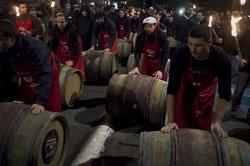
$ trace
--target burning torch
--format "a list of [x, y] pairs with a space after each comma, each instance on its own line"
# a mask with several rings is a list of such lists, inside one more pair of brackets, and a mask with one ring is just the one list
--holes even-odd
[[209, 16], [209, 20], [208, 27], [212, 28], [212, 24], [213, 18], [212, 16]]
[[15, 8], [16, 16], [19, 17], [20, 16], [19, 7], [15, 6]]
[[240, 5], [243, 6], [246, 2], [246, 0], [240, 0]]
[[237, 51], [239, 55], [240, 60], [244, 59], [242, 57], [242, 56], [240, 48], [238, 39], [237, 34], [237, 26], [238, 22], [243, 18], [241, 17], [237, 17], [231, 16], [231, 29], [232, 27], [231, 31], [231, 35], [234, 37]]
[[52, 15], [53, 18], [54, 16], [55, 12], [54, 14], [55, 1], [51, 1], [51, 5], [50, 6], [52, 10], [51, 9]]

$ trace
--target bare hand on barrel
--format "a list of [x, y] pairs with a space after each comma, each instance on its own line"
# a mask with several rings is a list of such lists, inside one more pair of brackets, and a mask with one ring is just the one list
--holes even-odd
[[33, 115], [34, 114], [39, 114], [44, 112], [45, 110], [45, 108], [41, 105], [37, 104], [33, 104], [31, 107]]
[[130, 74], [141, 74], [139, 71], [138, 67], [135, 68], [128, 73]]
[[157, 71], [152, 75], [155, 77], [159, 79], [162, 79], [163, 75], [161, 71]]
[[223, 137], [227, 137], [227, 134], [223, 129], [220, 123], [218, 122], [214, 122], [216, 123], [212, 123], [211, 127], [211, 131], [212, 131], [218, 134], [219, 136], [225, 138]]
[[175, 123], [168, 123], [168, 124], [163, 127], [162, 127], [161, 131], [164, 133], [168, 133], [172, 130], [175, 129], [179, 129], [178, 125]]
[[110, 50], [111, 49], [108, 48], [104, 49], [104, 52], [110, 52]]
[[65, 62], [67, 66], [72, 67], [73, 65], [73, 61], [70, 60]]

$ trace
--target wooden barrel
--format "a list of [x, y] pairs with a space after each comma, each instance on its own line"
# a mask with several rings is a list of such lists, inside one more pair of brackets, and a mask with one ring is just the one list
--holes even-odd
[[[129, 72], [133, 69], [135, 68], [135, 59], [134, 54], [131, 54], [128, 59], [127, 66], [127, 72]], [[168, 77], [170, 66], [170, 59], [168, 59], [165, 67], [163, 75], [164, 75], [165, 81], [169, 80], [168, 79]]]
[[52, 166], [61, 165], [64, 160], [66, 152], [66, 145], [68, 134], [68, 126], [64, 118], [60, 114], [46, 111], [44, 113], [37, 115], [32, 114], [31, 111], [30, 106], [22, 104], [14, 103], [0, 103], [0, 123], [2, 127], [0, 129], [0, 166], [29, 166], [27, 165], [45, 166], [43, 165]]
[[80, 97], [83, 91], [84, 84], [82, 75], [80, 71], [78, 70], [65, 65], [63, 65], [61, 66], [60, 77], [60, 85], [61, 97], [62, 105], [70, 107], [72, 107], [76, 104], [75, 103]]
[[90, 50], [92, 51], [87, 51], [84, 56], [85, 69], [86, 77], [86, 81], [92, 83], [108, 83], [109, 79], [112, 77], [113, 73], [117, 70], [116, 61], [116, 57], [110, 52], [106, 52], [98, 50]]
[[212, 133], [205, 131], [193, 129], [178, 129], [180, 130], [175, 130], [168, 134], [161, 133], [160, 131], [154, 132], [145, 132], [141, 133], [140, 138], [140, 156], [139, 165], [142, 166], [204, 166], [250, 166], [250, 145], [243, 141], [233, 138], [229, 137], [225, 138], [221, 138]]
[[135, 118], [141, 117], [148, 122], [153, 125], [160, 126], [164, 124], [165, 118], [166, 104], [167, 86], [166, 82], [155, 78], [141, 75], [127, 74], [129, 75], [121, 75], [115, 74], [111, 79], [107, 89], [106, 104], [106, 108], [109, 113], [113, 116], [115, 120], [123, 119], [124, 117]]
[[128, 59], [127, 64], [127, 72], [130, 72], [133, 68], [134, 70], [135, 64], [134, 54], [131, 54]]
[[127, 41], [122, 39], [118, 39], [117, 42], [117, 56], [119, 61], [127, 60], [127, 59], [131, 53], [131, 43]]

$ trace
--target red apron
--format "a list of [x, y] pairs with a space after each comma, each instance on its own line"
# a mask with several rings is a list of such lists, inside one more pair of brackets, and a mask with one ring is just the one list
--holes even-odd
[[212, 110], [214, 102], [217, 85], [217, 79], [216, 75], [212, 73], [212, 61], [210, 56], [209, 60], [208, 67], [206, 72], [202, 72], [194, 71], [191, 68], [192, 57], [190, 56], [188, 64], [188, 68], [184, 71], [181, 82], [179, 90], [177, 92], [176, 99], [176, 103], [175, 118], [177, 125], [181, 128], [193, 128], [205, 130], [209, 131], [211, 130], [212, 114]]
[[[31, 17], [28, 17], [24, 20], [19, 19], [21, 18], [17, 18], [15, 22], [17, 29], [19, 32], [25, 35], [31, 35], [32, 27], [32, 22], [30, 18]], [[25, 30], [26, 31], [22, 31], [18, 28], [21, 28], [22, 26]]]
[[[58, 34], [59, 44], [57, 48], [55, 53], [57, 58], [59, 59], [62, 64], [66, 64], [66, 62], [72, 60], [72, 47], [71, 49], [69, 43], [70, 41], [69, 32], [67, 32], [67, 33], [59, 35]], [[81, 52], [81, 50], [78, 56], [74, 62], [72, 67], [80, 71], [85, 79], [85, 73], [83, 59]], [[82, 47], [82, 42], [80, 37], [78, 37], [78, 43], [80, 50]]]
[[[109, 34], [106, 30], [102, 29], [104, 30], [100, 30], [100, 37], [98, 43], [98, 48], [101, 50], [103, 50], [107, 48], [110, 48], [110, 41], [111, 43]], [[112, 44], [110, 51], [111, 52], [115, 53], [117, 50], [117, 41], [113, 41], [115, 42], [113, 43]]]
[[[155, 34], [155, 39], [154, 43], [150, 44], [147, 40], [147, 37], [145, 37], [144, 44], [144, 46], [140, 64], [139, 71], [144, 75], [146, 75], [153, 76], [153, 75], [155, 72], [160, 70], [160, 64], [161, 66], [159, 55], [159, 49], [160, 51], [158, 44], [157, 40], [158, 40], [157, 34]], [[162, 73], [165, 73], [162, 71], [161, 69]], [[163, 77], [162, 80], [164, 79]]]
[[117, 35], [118, 33], [118, 38], [120, 39], [124, 39], [122, 38], [127, 37], [125, 36], [126, 32], [125, 34], [125, 28], [123, 24], [118, 24], [118, 31]]
[[[16, 64], [12, 64], [13, 69], [20, 78], [21, 82], [20, 81], [22, 94], [23, 95], [24, 101], [27, 104], [32, 104], [36, 103], [36, 99], [39, 85], [38, 80], [37, 74], [34, 67], [29, 61], [25, 60], [24, 60], [20, 63]], [[49, 111], [56, 112], [61, 112], [60, 88], [59, 83], [59, 73], [57, 69], [57, 66], [55, 62], [55, 58], [53, 54], [51, 54], [51, 61], [52, 83], [49, 97], [48, 102], [46, 109]]]

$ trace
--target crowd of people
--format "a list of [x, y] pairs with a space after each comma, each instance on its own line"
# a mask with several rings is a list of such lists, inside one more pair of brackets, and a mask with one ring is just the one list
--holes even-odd
[[[58, 62], [77, 69], [85, 76], [82, 52], [89, 50], [97, 50], [114, 51], [117, 39], [128, 40], [132, 33], [138, 33], [133, 51], [135, 56], [135, 68], [129, 73], [147, 75], [161, 79], [169, 78], [167, 101], [167, 113], [165, 126], [160, 130], [168, 132], [175, 128], [196, 128], [206, 130], [216, 130], [223, 138], [226, 134], [221, 126], [222, 119], [231, 102], [233, 116], [240, 111], [241, 98], [250, 78], [250, 59], [248, 43], [250, 39], [250, 19], [246, 14], [236, 10], [231, 10], [220, 12], [188, 6], [184, 9], [168, 7], [142, 9], [133, 7], [124, 7], [116, 10], [114, 5], [105, 5], [97, 7], [92, 4], [78, 4], [71, 6], [67, 3], [64, 8], [51, 7], [51, 1], [47, 0], [36, 7], [29, 7], [24, 1], [19, 1], [16, 6], [1, 18], [0, 25], [0, 37], [1, 65], [0, 72], [4, 71], [4, 67], [9, 66], [20, 79], [19, 82], [25, 103], [32, 104], [33, 113], [42, 113], [45, 109], [57, 112], [61, 110], [59, 83], [59, 70]], [[231, 34], [231, 16], [242, 18], [238, 24], [238, 33], [239, 49], [235, 44], [235, 38]], [[217, 91], [217, 84], [219, 96], [214, 119], [212, 119], [212, 110], [214, 103], [214, 98]], [[170, 71], [168, 75], [164, 75], [164, 69], [168, 59], [171, 59]], [[5, 87], [4, 82], [10, 78], [1, 78], [1, 89]], [[231, 83], [235, 82], [235, 92], [231, 92]], [[6, 96], [1, 96], [1, 100], [5, 100]], [[211, 22], [209, 15], [213, 18]]]

